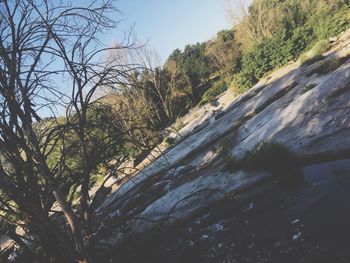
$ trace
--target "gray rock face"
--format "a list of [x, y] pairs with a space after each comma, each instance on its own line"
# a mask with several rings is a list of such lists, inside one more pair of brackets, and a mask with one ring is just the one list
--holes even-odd
[[168, 192], [158, 200], [147, 207], [138, 217], [139, 219], [133, 223], [133, 228], [137, 231], [142, 231], [158, 223], [172, 223], [178, 220], [182, 220], [207, 205], [223, 198], [234, 191], [238, 191], [251, 184], [269, 176], [268, 174], [261, 173], [248, 176], [246, 172], [241, 171], [236, 174], [224, 173], [217, 172], [206, 176], [201, 176], [194, 180], [184, 184], [171, 191]]
[[[219, 118], [212, 118], [208, 122], [208, 110], [197, 109], [190, 114], [197, 114], [193, 119], [198, 121], [191, 121], [191, 116], [186, 116], [186, 121], [191, 127], [183, 127], [183, 138], [164, 154], [160, 156], [109, 196], [97, 210], [100, 213], [111, 213], [118, 209], [129, 216], [123, 221], [130, 226], [131, 232], [141, 232], [154, 226], [178, 222], [192, 216], [198, 211], [228, 196], [236, 193], [271, 176], [267, 173], [246, 171], [229, 172], [225, 167], [225, 156], [219, 149], [226, 148], [226, 153], [240, 160], [259, 143], [270, 140], [282, 143], [299, 156], [319, 155], [350, 150], [350, 58], [350, 31], [337, 40], [332, 49], [325, 56], [325, 60], [303, 67], [295, 63], [274, 72], [268, 80], [262, 80], [249, 91], [229, 103], [225, 99], [226, 94], [217, 101], [223, 104], [216, 107], [223, 108]], [[341, 58], [343, 64], [325, 73], [320, 71], [323, 62]]]
[[[250, 150], [258, 143], [265, 140], [273, 140], [284, 144], [294, 151], [298, 154], [307, 154], [328, 151], [338, 151], [349, 147], [349, 136], [344, 136], [350, 133], [350, 61], [342, 66], [336, 71], [331, 74], [311, 90], [303, 94], [300, 94], [305, 84], [299, 85], [294, 89], [299, 89], [299, 94], [293, 94], [281, 99], [270, 105], [262, 112], [254, 117], [242, 126], [238, 134], [236, 141], [236, 145], [232, 150], [232, 154], [240, 158], [249, 150]], [[340, 141], [335, 138], [340, 136], [344, 139]]]

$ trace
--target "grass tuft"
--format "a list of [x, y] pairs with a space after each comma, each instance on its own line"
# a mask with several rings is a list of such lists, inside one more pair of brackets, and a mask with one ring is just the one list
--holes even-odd
[[307, 85], [303, 88], [302, 93], [303, 94], [311, 90], [317, 86], [317, 84], [309, 84]]
[[323, 59], [323, 53], [327, 51], [329, 49], [330, 45], [329, 41], [327, 40], [322, 40], [318, 42], [317, 42], [312, 49], [304, 53], [300, 56], [299, 61], [302, 66], [312, 64], [318, 61]]
[[178, 131], [182, 129], [185, 125], [185, 124], [182, 118], [177, 118], [173, 127], [174, 127], [175, 130]]
[[172, 146], [170, 145], [174, 144], [175, 140], [174, 138], [170, 137], [165, 137], [163, 141], [166, 146]]

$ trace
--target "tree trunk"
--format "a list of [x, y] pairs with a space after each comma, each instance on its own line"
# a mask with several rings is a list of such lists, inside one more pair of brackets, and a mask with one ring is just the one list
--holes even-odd
[[66, 218], [73, 235], [77, 253], [78, 261], [82, 263], [91, 263], [91, 259], [90, 261], [84, 242], [81, 231], [81, 228], [77, 219], [70, 206], [58, 191], [53, 191], [53, 193]]

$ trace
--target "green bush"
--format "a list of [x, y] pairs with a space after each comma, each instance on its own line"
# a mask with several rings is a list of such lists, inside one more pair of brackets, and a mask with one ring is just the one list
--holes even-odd
[[249, 89], [258, 82], [259, 79], [272, 70], [286, 64], [290, 61], [295, 59], [305, 50], [313, 35], [311, 30], [300, 27], [292, 31], [284, 30], [278, 33], [270, 39], [264, 41], [243, 56], [241, 72], [235, 75], [235, 85], [240, 93], [244, 92]]
[[174, 144], [175, 140], [174, 138], [170, 137], [166, 137], [163, 142], [167, 145], [165, 146], [169, 146], [173, 144]]
[[321, 60], [325, 58], [321, 55], [314, 54], [310, 55], [306, 54], [302, 54], [300, 57], [299, 62], [301, 66], [308, 65], [312, 65], [310, 64], [316, 63], [316, 62]]
[[321, 8], [316, 8], [315, 12], [303, 22], [296, 27], [286, 25], [284, 29], [276, 33], [270, 38], [265, 39], [243, 55], [242, 59], [240, 72], [234, 76], [234, 83], [240, 93], [245, 92], [253, 86], [265, 75], [269, 72], [277, 68], [285, 65], [290, 61], [295, 60], [313, 43], [318, 40], [321, 40], [313, 47], [311, 51], [304, 54], [299, 58], [302, 65], [313, 63], [323, 58], [322, 54], [329, 48], [329, 44], [328, 40], [323, 40], [337, 35], [346, 29], [350, 27], [350, 21], [349, 8], [345, 6], [341, 7], [332, 7], [329, 5], [325, 5]]
[[245, 166], [249, 169], [265, 171], [272, 173], [274, 175], [283, 175], [292, 173], [297, 171], [300, 167], [296, 157], [288, 148], [278, 143], [272, 142], [264, 142], [259, 144], [249, 153], [247, 155], [244, 160]]
[[184, 121], [183, 120], [183, 119], [178, 117], [175, 122], [174, 125], [174, 129], [177, 131], [181, 130], [185, 125]]
[[213, 101], [221, 94], [227, 90], [228, 86], [225, 80], [220, 80], [216, 82], [215, 82], [212, 87], [211, 87], [203, 94], [202, 99], [202, 100], [199, 105], [203, 105], [206, 103]]
[[328, 40], [319, 40], [312, 48], [312, 49], [301, 55], [299, 61], [301, 65], [308, 65], [316, 62], [324, 58], [322, 54], [328, 50], [330, 46], [330, 44]]
[[320, 14], [314, 22], [315, 31], [315, 35], [320, 39], [328, 39], [339, 34], [345, 30], [350, 27], [350, 22], [349, 9], [350, 8], [347, 7], [343, 8], [339, 11], [333, 14]]
[[92, 179], [90, 183], [91, 184], [90, 187], [92, 187], [96, 184], [99, 185], [103, 183], [105, 179], [105, 172], [103, 173], [99, 173], [95, 175]]

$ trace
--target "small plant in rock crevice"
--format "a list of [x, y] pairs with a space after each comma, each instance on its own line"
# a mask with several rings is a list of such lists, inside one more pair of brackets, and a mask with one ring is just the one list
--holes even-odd
[[296, 156], [285, 146], [281, 144], [274, 142], [270, 142], [266, 141], [259, 144], [250, 152], [246, 156], [243, 161], [244, 165], [247, 169], [257, 170], [269, 172], [275, 175], [281, 176], [282, 175], [291, 175], [298, 172], [300, 169], [300, 165]]
[[171, 137], [165, 137], [163, 141], [165, 145], [169, 147], [170, 146], [174, 144], [175, 143], [175, 139]]
[[314, 63], [318, 61], [323, 59], [323, 53], [327, 51], [329, 49], [330, 45], [329, 41], [327, 40], [322, 40], [318, 42], [317, 42], [312, 49], [305, 53], [304, 53], [301, 55], [299, 60], [301, 65], [309, 65]]
[[303, 88], [302, 93], [303, 94], [311, 90], [317, 86], [317, 84], [309, 84], [307, 85]]
[[177, 131], [181, 130], [185, 125], [185, 124], [182, 118], [177, 118], [175, 123], [174, 125], [174, 129]]

